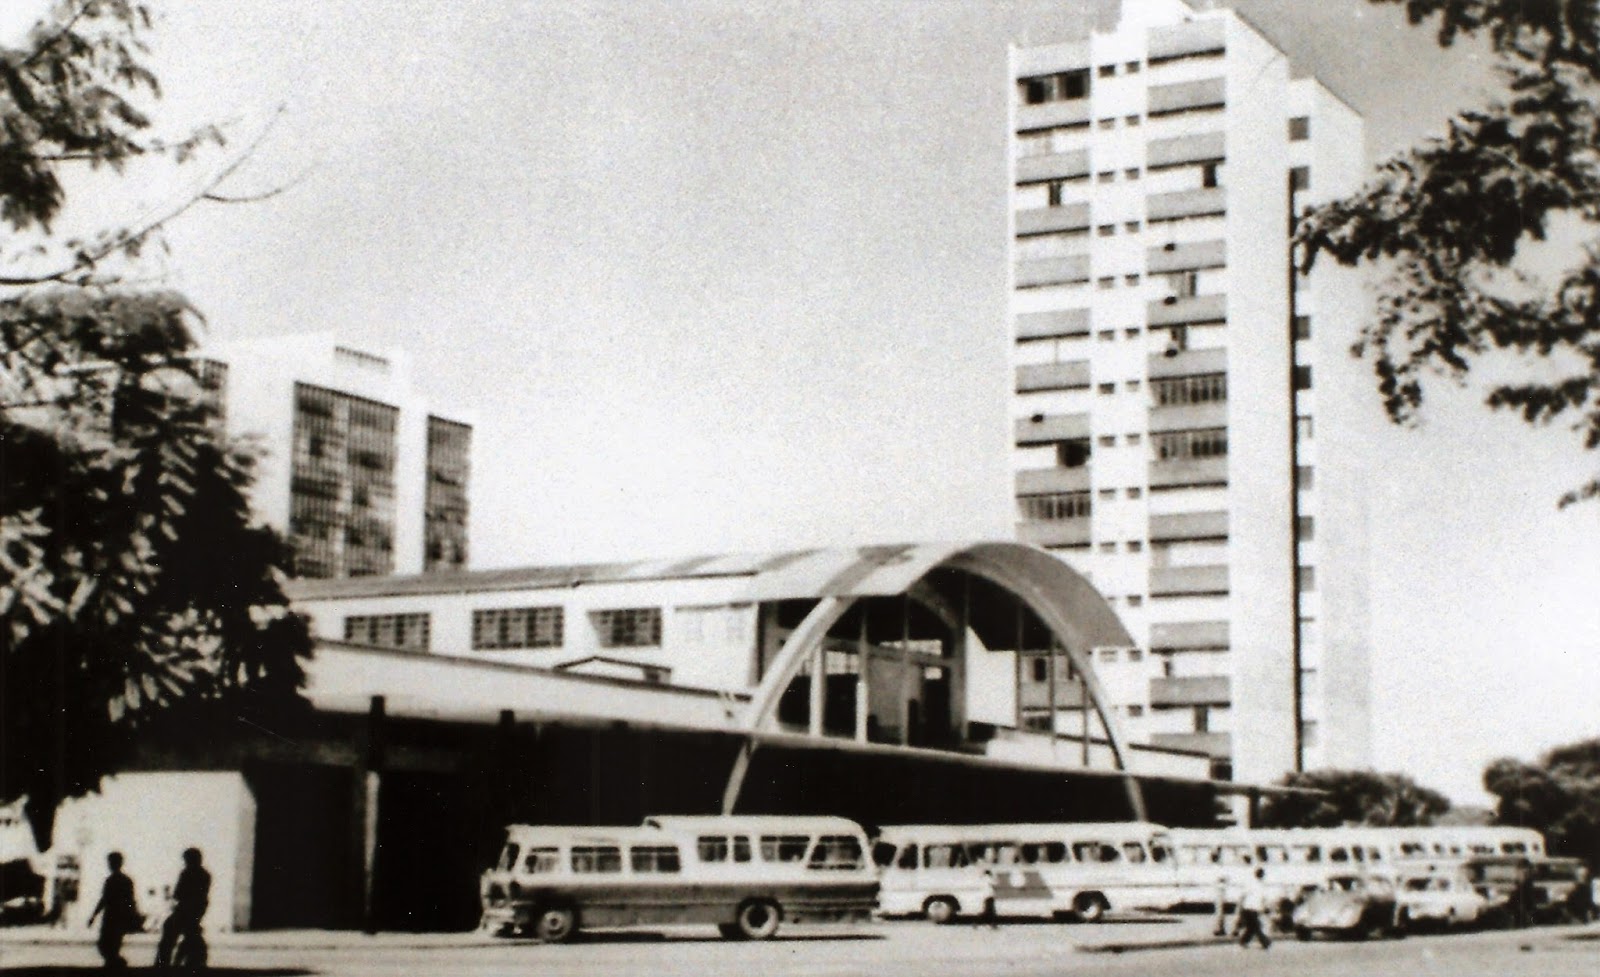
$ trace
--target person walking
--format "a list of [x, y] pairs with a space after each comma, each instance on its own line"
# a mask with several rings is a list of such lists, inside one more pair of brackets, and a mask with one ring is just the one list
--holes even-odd
[[1264, 950], [1270, 948], [1271, 940], [1263, 927], [1267, 906], [1267, 894], [1264, 881], [1265, 869], [1258, 867], [1240, 895], [1238, 914], [1237, 931], [1241, 948], [1248, 948], [1252, 939], [1257, 939]]
[[93, 928], [96, 918], [100, 918], [100, 934], [96, 945], [107, 969], [124, 969], [128, 965], [120, 953], [125, 935], [140, 928], [141, 918], [135, 902], [133, 880], [122, 871], [123, 855], [114, 851], [106, 856], [109, 873], [102, 887], [102, 893], [88, 920], [88, 926]]
[[203, 866], [200, 850], [190, 847], [182, 853], [183, 866], [172, 892], [173, 907], [164, 924], [153, 964], [158, 968], [170, 967], [174, 962], [174, 954], [182, 940], [183, 961], [191, 967], [203, 967], [206, 953], [201, 927], [201, 921], [208, 906], [211, 876]]

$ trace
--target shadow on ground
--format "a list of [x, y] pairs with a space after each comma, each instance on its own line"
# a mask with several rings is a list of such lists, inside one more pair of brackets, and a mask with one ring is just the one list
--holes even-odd
[[[37, 965], [3, 969], [7, 977], [103, 977], [108, 973], [115, 973], [101, 966], [65, 965]], [[207, 967], [203, 973], [217, 977], [310, 977], [315, 971], [299, 968]], [[123, 974], [144, 973], [158, 973], [153, 968], [131, 966], [120, 970]], [[178, 971], [163, 970], [159, 973], [168, 974]]]

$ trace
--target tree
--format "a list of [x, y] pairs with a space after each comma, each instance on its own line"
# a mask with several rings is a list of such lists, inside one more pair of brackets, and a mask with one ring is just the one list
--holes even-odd
[[202, 143], [221, 141], [212, 129], [169, 143], [149, 136], [151, 122], [135, 102], [160, 92], [155, 78], [140, 61], [152, 19], [145, 5], [124, 0], [81, 0], [60, 6], [31, 32], [25, 50], [0, 50], [0, 223], [13, 233], [0, 239], [0, 346], [0, 802], [27, 795], [27, 812], [43, 845], [58, 802], [90, 791], [129, 759], [141, 737], [213, 730], [216, 723], [253, 724], [306, 707], [299, 692], [311, 643], [304, 621], [290, 612], [281, 586], [289, 550], [274, 532], [254, 523], [247, 501], [254, 460], [248, 447], [225, 438], [193, 353], [199, 316], [179, 294], [118, 284], [115, 262], [134, 258], [166, 220], [205, 195], [239, 163], [236, 158], [211, 176], [202, 192], [152, 220], [60, 242], [49, 234], [73, 187], [70, 166], [119, 168], [141, 155], [183, 164]]
[[[1514, 359], [1517, 378], [1492, 384], [1486, 399], [1490, 407], [1516, 410], [1530, 424], [1571, 416], [1586, 450], [1600, 447], [1600, 237], [1581, 250], [1575, 267], [1553, 272], [1528, 266], [1526, 245], [1576, 231], [1592, 236], [1600, 211], [1600, 7], [1591, 0], [1369, 0], [1378, 4], [1403, 4], [1411, 23], [1437, 22], [1439, 44], [1450, 47], [1460, 37], [1484, 38], [1497, 57], [1505, 90], [1489, 104], [1451, 119], [1446, 134], [1390, 158], [1361, 192], [1310, 210], [1298, 223], [1299, 262], [1307, 270], [1321, 254], [1347, 265], [1370, 263], [1386, 271], [1375, 322], [1363, 330], [1355, 352], [1373, 355], [1379, 390], [1391, 419], [1409, 422], [1422, 405], [1424, 376], [1439, 373], [1462, 381], [1472, 367], [1501, 354]], [[1599, 476], [1563, 495], [1562, 505], [1600, 495]]]
[[1484, 770], [1484, 787], [1497, 797], [1496, 820], [1501, 824], [1531, 827], [1545, 833], [1548, 851], [1554, 854], [1585, 858], [1593, 870], [1600, 870], [1600, 739], [1591, 739], [1552, 749], [1532, 765], [1508, 758], [1496, 760]]
[[1405, 774], [1357, 770], [1326, 769], [1288, 774], [1281, 782], [1283, 786], [1321, 791], [1320, 795], [1301, 793], [1270, 796], [1262, 806], [1261, 827], [1335, 827], [1347, 825], [1394, 826], [1429, 825], [1450, 809], [1450, 802], [1444, 795], [1417, 784]]

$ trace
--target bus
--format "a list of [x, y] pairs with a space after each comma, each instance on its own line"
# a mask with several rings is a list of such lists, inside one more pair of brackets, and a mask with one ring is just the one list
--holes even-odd
[[885, 916], [922, 915], [939, 924], [977, 915], [1052, 917], [1067, 913], [1091, 923], [1114, 911], [1169, 910], [1183, 901], [1167, 830], [1155, 824], [1133, 822], [1071, 824], [901, 825], [882, 827], [873, 851], [880, 869], [879, 912]]
[[834, 817], [734, 816], [656, 816], [635, 827], [577, 827], [510, 825], [497, 863], [481, 876], [482, 928], [501, 935], [530, 935], [550, 944], [566, 941], [581, 929], [671, 924], [714, 924], [725, 938], [760, 940], [775, 936], [781, 923], [863, 920], [870, 918], [876, 904], [878, 885], [865, 834], [856, 822]]

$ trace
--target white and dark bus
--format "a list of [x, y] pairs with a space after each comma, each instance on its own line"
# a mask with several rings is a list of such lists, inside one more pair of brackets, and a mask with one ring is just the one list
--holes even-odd
[[905, 825], [884, 827], [878, 836], [873, 855], [881, 870], [879, 906], [883, 916], [924, 915], [937, 923], [975, 915], [1052, 917], [1069, 913], [1083, 921], [1098, 921], [1108, 912], [1171, 909], [1184, 900], [1167, 830], [1155, 824], [1119, 823], [976, 825]]
[[876, 906], [878, 883], [861, 826], [843, 818], [768, 816], [658, 816], [635, 827], [575, 827], [510, 825], [498, 862], [481, 877], [482, 927], [501, 935], [532, 935], [546, 942], [562, 942], [581, 929], [680, 924], [715, 924], [725, 938], [762, 940], [774, 935], [782, 922], [832, 922], [868, 919]]

